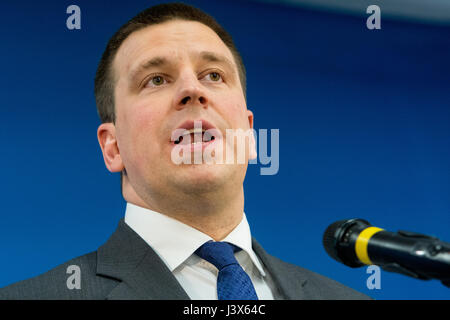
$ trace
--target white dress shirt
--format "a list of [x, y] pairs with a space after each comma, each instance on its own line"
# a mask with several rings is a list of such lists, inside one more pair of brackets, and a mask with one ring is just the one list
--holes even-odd
[[[126, 204], [125, 223], [131, 227], [145, 242], [149, 244], [171, 271], [191, 299], [196, 300], [217, 300], [217, 283], [218, 269], [212, 264], [193, 253], [207, 241], [214, 240], [209, 236], [177, 220], [160, 213], [128, 203]], [[241, 248], [235, 255], [238, 262], [251, 279], [258, 297], [261, 300], [279, 299], [279, 295], [273, 281], [252, 249], [250, 229], [244, 212], [242, 221], [223, 241], [231, 243]]]

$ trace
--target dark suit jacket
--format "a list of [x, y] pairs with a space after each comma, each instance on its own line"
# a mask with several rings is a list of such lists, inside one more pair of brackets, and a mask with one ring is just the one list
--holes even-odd
[[[117, 229], [107, 242], [96, 251], [71, 260], [37, 277], [15, 283], [0, 290], [0, 299], [86, 299], [90, 300], [103, 299], [171, 299], [189, 299], [187, 294], [164, 263], [150, 246], [121, 219]], [[283, 297], [287, 299], [368, 299], [370, 298], [335, 281], [302, 268], [282, 261], [266, 252], [256, 240], [252, 239], [253, 249], [269, 272]], [[68, 289], [67, 280], [72, 274], [67, 272], [67, 268], [71, 265], [79, 266], [81, 273], [81, 289]]]

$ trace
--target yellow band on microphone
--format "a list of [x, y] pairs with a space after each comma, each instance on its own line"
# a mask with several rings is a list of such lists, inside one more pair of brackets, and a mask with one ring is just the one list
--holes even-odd
[[371, 237], [378, 232], [383, 230], [383, 229], [375, 227], [368, 227], [361, 232], [356, 240], [355, 247], [356, 254], [359, 260], [363, 263], [367, 265], [371, 265], [374, 264], [370, 261], [367, 250], [368, 243]]

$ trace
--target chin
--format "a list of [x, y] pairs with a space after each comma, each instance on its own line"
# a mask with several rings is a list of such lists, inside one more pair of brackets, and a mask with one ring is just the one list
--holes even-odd
[[221, 165], [212, 165], [202, 164], [200, 165], [183, 165], [178, 168], [176, 177], [177, 185], [187, 193], [196, 192], [208, 192], [215, 191], [218, 189], [222, 189], [227, 183], [231, 183], [236, 173], [227, 166]]

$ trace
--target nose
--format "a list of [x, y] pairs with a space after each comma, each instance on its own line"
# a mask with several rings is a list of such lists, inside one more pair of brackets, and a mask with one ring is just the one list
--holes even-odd
[[179, 110], [183, 109], [190, 104], [193, 105], [198, 105], [206, 108], [209, 102], [205, 91], [201, 84], [195, 75], [191, 74], [190, 75], [186, 75], [179, 79], [180, 83], [176, 94], [175, 95], [174, 100], [175, 108]]

